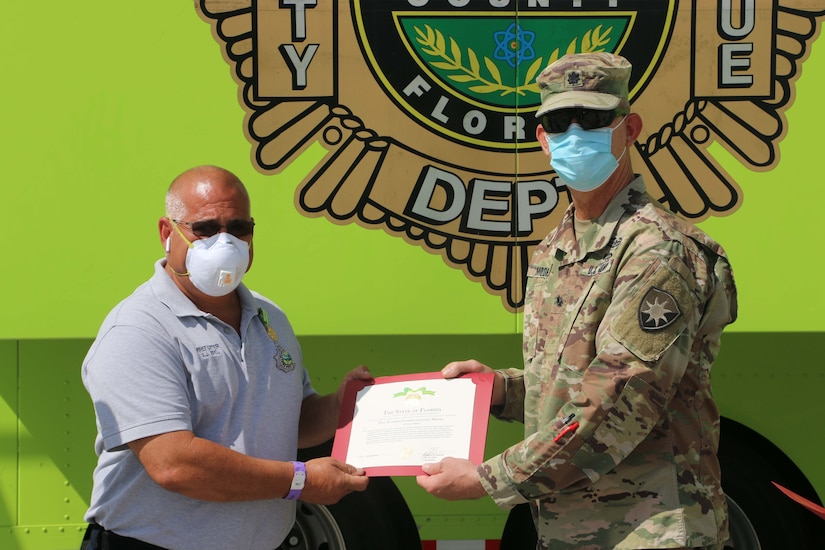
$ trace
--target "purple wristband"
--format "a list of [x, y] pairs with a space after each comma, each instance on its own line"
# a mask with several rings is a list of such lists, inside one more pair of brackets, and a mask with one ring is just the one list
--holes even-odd
[[300, 497], [306, 481], [306, 468], [304, 462], [292, 461], [294, 472], [291, 484], [290, 490], [284, 498], [287, 500], [296, 500]]

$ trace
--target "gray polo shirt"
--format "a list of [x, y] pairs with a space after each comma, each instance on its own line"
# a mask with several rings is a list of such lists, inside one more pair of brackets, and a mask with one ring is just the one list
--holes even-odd
[[[108, 314], [83, 364], [82, 378], [95, 407], [98, 433], [95, 444], [98, 461], [87, 519], [119, 534], [175, 550], [201, 550], [234, 548], [272, 550], [285, 538], [294, 521], [296, 503], [280, 499], [222, 503], [202, 501], [168, 491], [153, 482], [127, 444], [141, 438], [183, 429], [249, 456], [286, 461], [296, 459], [299, 414], [302, 400], [316, 393], [303, 366], [299, 344], [283, 311], [270, 301], [241, 285], [238, 289], [242, 307], [241, 335], [212, 315], [200, 311], [181, 292], [163, 269], [164, 259], [155, 263], [155, 275]], [[267, 333], [258, 308], [265, 310], [270, 326], [277, 332], [277, 346]]]

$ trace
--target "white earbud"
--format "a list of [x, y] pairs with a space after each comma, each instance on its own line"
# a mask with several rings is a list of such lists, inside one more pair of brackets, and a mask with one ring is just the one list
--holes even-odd
[[167, 237], [165, 245], [165, 252], [167, 253], [171, 252], [170, 251], [171, 235], [170, 237]]

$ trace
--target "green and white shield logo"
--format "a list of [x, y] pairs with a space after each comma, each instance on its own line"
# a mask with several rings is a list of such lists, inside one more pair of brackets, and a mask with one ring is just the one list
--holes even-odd
[[[630, 84], [632, 97], [643, 88], [661, 55], [663, 42], [673, 23], [675, 2], [609, 1], [588, 3], [587, 11], [572, 6], [560, 7], [535, 0], [519, 2], [515, 19], [509, 1], [425, 1], [393, 2], [385, 0], [356, 0], [353, 7], [361, 48], [385, 91], [410, 117], [443, 137], [463, 143], [494, 149], [512, 149], [526, 146], [517, 137], [523, 135], [532, 147], [536, 146], [531, 129], [536, 125], [532, 116], [541, 101], [535, 77], [550, 62], [569, 52], [607, 51], [618, 53], [633, 59], [634, 70]], [[493, 9], [497, 4], [510, 9]], [[532, 127], [522, 134], [525, 125]]]

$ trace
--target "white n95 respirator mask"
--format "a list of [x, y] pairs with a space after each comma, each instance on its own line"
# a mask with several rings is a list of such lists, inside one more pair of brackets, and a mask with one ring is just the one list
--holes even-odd
[[219, 297], [228, 294], [238, 287], [249, 265], [249, 244], [227, 232], [219, 232], [212, 236], [191, 242], [183, 234], [175, 222], [172, 223], [178, 232], [189, 245], [185, 262], [187, 273], [177, 275], [188, 276], [196, 289], [210, 296]]

